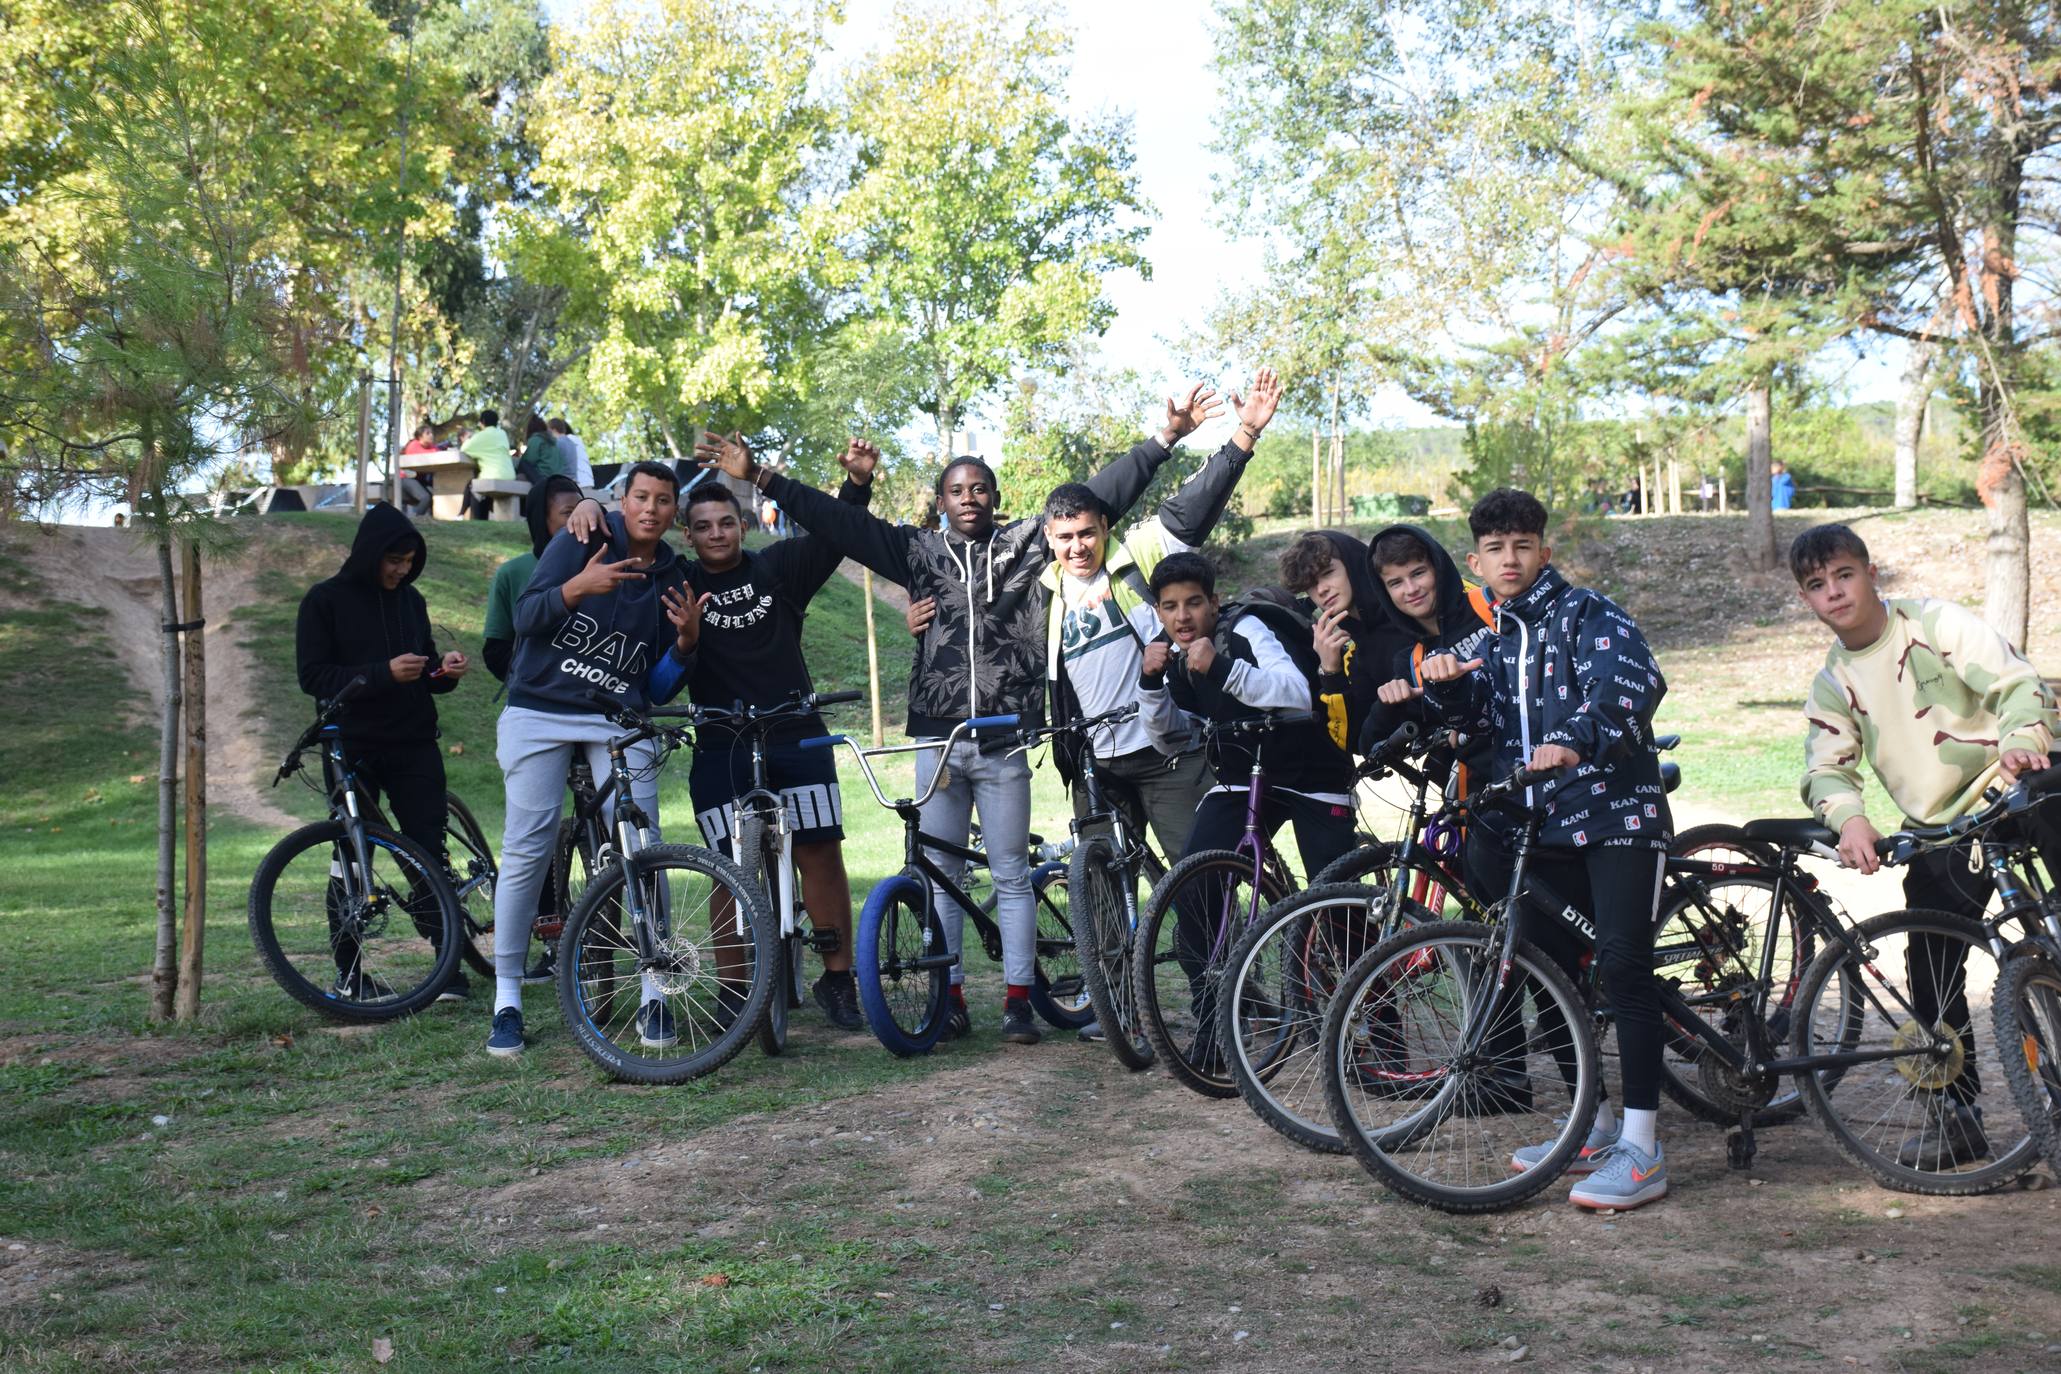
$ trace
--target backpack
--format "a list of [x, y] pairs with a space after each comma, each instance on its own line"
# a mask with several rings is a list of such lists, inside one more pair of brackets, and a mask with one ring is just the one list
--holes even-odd
[[1213, 644], [1220, 656], [1230, 654], [1232, 630], [1245, 618], [1256, 618], [1273, 633], [1311, 685], [1312, 701], [1316, 699], [1321, 664], [1314, 646], [1314, 622], [1297, 600], [1279, 588], [1261, 587], [1248, 590], [1243, 598], [1224, 603], [1212, 634]]

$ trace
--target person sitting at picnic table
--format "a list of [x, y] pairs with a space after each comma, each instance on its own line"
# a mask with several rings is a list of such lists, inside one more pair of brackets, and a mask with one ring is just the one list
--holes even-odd
[[472, 460], [477, 469], [477, 481], [510, 481], [514, 479], [512, 451], [507, 434], [500, 426], [500, 418], [497, 412], [490, 409], [479, 414], [479, 430], [464, 441], [461, 453]]
[[565, 459], [542, 416], [532, 413], [527, 423], [523, 453], [516, 466], [517, 476], [534, 484], [554, 475], [568, 475]]

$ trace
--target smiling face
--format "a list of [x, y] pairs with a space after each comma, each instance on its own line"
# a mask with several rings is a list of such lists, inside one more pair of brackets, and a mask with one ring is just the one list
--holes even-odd
[[387, 591], [397, 590], [403, 583], [413, 566], [416, 554], [412, 545], [405, 545], [387, 551], [382, 557], [379, 572], [380, 585]]
[[1203, 588], [1199, 583], [1187, 582], [1168, 583], [1158, 594], [1154, 607], [1162, 625], [1176, 644], [1184, 646], [1210, 635], [1216, 622], [1219, 606], [1217, 597]]
[[726, 571], [740, 560], [744, 533], [743, 524], [737, 505], [732, 501], [720, 499], [704, 499], [691, 502], [687, 509], [686, 524], [689, 539], [697, 558], [707, 570], [714, 572]]
[[1055, 560], [1066, 573], [1083, 580], [1091, 578], [1102, 568], [1107, 535], [1107, 525], [1098, 512], [1069, 516], [1049, 516], [1045, 523], [1045, 532]]
[[1817, 568], [1806, 572], [1799, 583], [1799, 593], [1812, 612], [1850, 648], [1864, 648], [1879, 638], [1888, 615], [1877, 590], [1875, 566], [1850, 553], [1839, 553]]
[[1438, 610], [1437, 599], [1437, 572], [1428, 561], [1418, 560], [1406, 564], [1382, 566], [1376, 570], [1381, 584], [1397, 608], [1404, 614], [1435, 629]]
[[621, 509], [632, 554], [647, 558], [658, 546], [665, 531], [674, 523], [677, 507], [677, 486], [648, 474], [638, 473], [632, 477], [623, 497]]
[[1475, 549], [1468, 557], [1470, 567], [1483, 581], [1498, 600], [1510, 600], [1530, 589], [1550, 559], [1550, 550], [1541, 535], [1523, 532], [1491, 532], [1477, 537]]
[[984, 538], [993, 527], [996, 491], [984, 468], [976, 463], [961, 463], [946, 469], [940, 489], [940, 507], [951, 530], [967, 538]]

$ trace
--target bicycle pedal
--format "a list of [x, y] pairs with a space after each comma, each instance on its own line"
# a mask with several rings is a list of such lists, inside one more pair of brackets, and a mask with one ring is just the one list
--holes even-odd
[[838, 952], [841, 946], [840, 938], [836, 930], [824, 929], [811, 930], [806, 937], [807, 946], [820, 956]]
[[533, 923], [532, 932], [535, 937], [544, 940], [556, 940], [562, 935], [564, 923], [562, 919], [545, 919], [539, 918]]

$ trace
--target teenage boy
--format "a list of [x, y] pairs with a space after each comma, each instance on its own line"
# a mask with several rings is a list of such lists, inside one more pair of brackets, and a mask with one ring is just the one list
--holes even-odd
[[[1498, 488], [1477, 501], [1468, 518], [1475, 545], [1468, 563], [1496, 599], [1496, 636], [1468, 659], [1445, 653], [1422, 661], [1426, 699], [1452, 727], [1496, 739], [1498, 776], [1521, 766], [1558, 773], [1529, 791], [1528, 802], [1543, 812], [1531, 861], [1541, 876], [1591, 916], [1596, 932], [1595, 954], [1621, 1046], [1622, 1120], [1605, 1103], [1573, 1171], [1583, 1174], [1569, 1196], [1580, 1207], [1628, 1209], [1659, 1199], [1668, 1191], [1665, 1163], [1656, 1128], [1663, 1046], [1660, 1008], [1653, 981], [1653, 921], [1672, 823], [1652, 746], [1651, 718], [1666, 690], [1664, 681], [1634, 621], [1600, 592], [1572, 586], [1550, 563], [1545, 507], [1526, 492]], [[1528, 1078], [1492, 1069], [1477, 1075], [1478, 1110], [1530, 1112]], [[1525, 934], [1568, 968], [1576, 967], [1580, 952], [1556, 920], [1525, 920]], [[1507, 876], [1510, 860], [1479, 820], [1469, 843], [1469, 870]], [[1543, 1146], [1515, 1151], [1513, 1168], [1531, 1168]]]
[[[933, 600], [911, 670], [907, 730], [912, 739], [939, 743], [968, 718], [1015, 713], [1028, 727], [1043, 719], [1044, 676], [1040, 647], [1048, 609], [1042, 575], [1052, 556], [1042, 516], [998, 523], [996, 475], [982, 459], [957, 457], [942, 470], [936, 483], [943, 528], [893, 525], [758, 465], [740, 439], [707, 436], [696, 457], [756, 486], [805, 527], [833, 541], [848, 555], [906, 589], [912, 601]], [[945, 761], [946, 776], [923, 810], [923, 829], [941, 839], [964, 843], [977, 810], [994, 885], [1004, 953], [1004, 1039], [1032, 1044], [1040, 1039], [1027, 999], [1035, 968], [1036, 916], [1029, 875], [1030, 764], [1006, 733], [955, 743]], [[1168, 398], [1166, 427], [1086, 482], [1111, 520], [1120, 519], [1141, 496], [1175, 444], [1210, 416], [1212, 395], [1198, 385], [1180, 405]], [[970, 1021], [959, 986], [964, 966], [955, 963], [947, 1036], [967, 1034]], [[953, 909], [944, 918], [948, 947], [957, 956], [964, 914]], [[939, 762], [934, 749], [916, 755], [919, 778]], [[1257, 431], [1242, 429], [1232, 442], [1249, 453]]]
[[536, 486], [525, 506], [531, 541], [530, 551], [507, 560], [497, 569], [491, 582], [483, 633], [483, 660], [498, 681], [507, 682], [516, 642], [514, 617], [516, 601], [530, 580], [546, 545], [564, 526], [583, 494], [571, 478], [556, 474]]
[[1315, 612], [1313, 640], [1319, 662], [1318, 709], [1332, 743], [1341, 750], [1361, 750], [1380, 741], [1365, 728], [1378, 688], [1405, 642], [1394, 632], [1383, 609], [1386, 599], [1371, 578], [1367, 547], [1354, 537], [1336, 530], [1303, 532], [1279, 557], [1280, 582], [1287, 591], [1310, 600]]
[[[487, 1051], [502, 1058], [519, 1055], [525, 1047], [521, 1007], [522, 961], [540, 888], [547, 878], [573, 749], [583, 749], [597, 786], [612, 775], [606, 742], [620, 730], [587, 699], [597, 688], [633, 710], [672, 699], [691, 671], [700, 629], [701, 603], [685, 593], [681, 562], [662, 538], [676, 516], [678, 478], [664, 465], [645, 462], [631, 467], [620, 511], [608, 516], [605, 543], [591, 550], [565, 530], [548, 543], [514, 611], [517, 645], [509, 677], [508, 703], [498, 722], [498, 759], [505, 776], [506, 824], [495, 898], [496, 999]], [[648, 974], [636, 1026], [644, 1046], [665, 1049], [679, 1039], [671, 1007]], [[656, 784], [645, 768], [631, 786], [639, 804], [656, 822]]]
[[[1494, 634], [1495, 612], [1488, 592], [1468, 582], [1440, 542], [1422, 527], [1397, 523], [1378, 532], [1369, 546], [1369, 566], [1378, 586], [1385, 619], [1404, 645], [1385, 667], [1367, 733], [1378, 741], [1407, 719], [1435, 727], [1438, 717], [1423, 703], [1422, 661], [1445, 653], [1466, 660], [1477, 656]], [[1467, 736], [1459, 752], [1462, 796], [1493, 778], [1497, 745], [1491, 734]], [[1498, 885], [1493, 898], [1503, 895]]]
[[[696, 704], [727, 707], [737, 702], [770, 706], [815, 689], [802, 651], [803, 622], [809, 602], [834, 574], [843, 556], [835, 545], [815, 534], [782, 540], [757, 553], [744, 547], [745, 516], [737, 496], [726, 484], [710, 479], [690, 489], [684, 519], [696, 559], [684, 565], [690, 593], [705, 601], [699, 649], [687, 689]], [[803, 749], [800, 741], [826, 733], [819, 717], [784, 721], [766, 735], [767, 784], [780, 796], [793, 830], [795, 864], [811, 924], [836, 935], [836, 947], [823, 953], [825, 973], [813, 986], [813, 997], [831, 1022], [845, 1032], [864, 1028], [852, 972], [851, 893], [844, 861], [841, 796], [832, 752]], [[705, 844], [727, 853], [737, 797], [752, 786], [751, 750], [743, 738], [715, 725], [699, 730], [688, 784]], [[870, 499], [878, 449], [854, 439], [838, 460], [848, 474], [838, 500], [861, 509]]]
[[[1791, 544], [1790, 563], [1803, 601], [1837, 639], [1809, 690], [1803, 798], [1825, 825], [1838, 833], [1841, 860], [1864, 873], [1876, 871], [1878, 832], [1864, 813], [1860, 765], [1864, 759], [1902, 813], [1915, 825], [1941, 825], [1981, 805], [1986, 788], [2050, 766], [2056, 701], [2030, 661], [1974, 613], [1948, 600], [1881, 598], [1866, 545], [1848, 526], [1829, 523], [1808, 529]], [[1906, 1167], [1936, 1170], [1987, 1157], [1991, 1149], [1982, 1127], [1973, 1027], [1962, 970], [1963, 946], [1914, 937], [1907, 954], [1913, 1009], [1928, 1025], [1944, 1019], [1967, 1045], [1966, 1070], [1944, 1089], [1925, 1092], [1923, 1125], [1899, 1150]], [[1995, 889], [1987, 872], [1974, 859], [1973, 838], [1914, 858], [1903, 877], [1906, 904], [1980, 919]], [[2024, 821], [2050, 873], [2061, 873], [2061, 830], [2051, 806], [2041, 806]]]
[[[383, 501], [370, 507], [360, 522], [350, 553], [336, 575], [312, 586], [300, 602], [296, 630], [297, 677], [302, 690], [319, 701], [331, 700], [358, 676], [365, 684], [337, 716], [346, 755], [364, 792], [381, 797], [399, 830], [434, 857], [445, 854], [446, 786], [434, 697], [454, 690], [470, 666], [464, 654], [455, 649], [438, 655], [424, 597], [412, 586], [426, 564], [426, 544], [403, 512]], [[338, 972], [336, 995], [349, 1000], [373, 1000], [391, 993], [359, 965], [356, 942], [338, 941], [333, 952]], [[470, 988], [461, 970], [446, 986], [438, 1000], [461, 1000]]]

